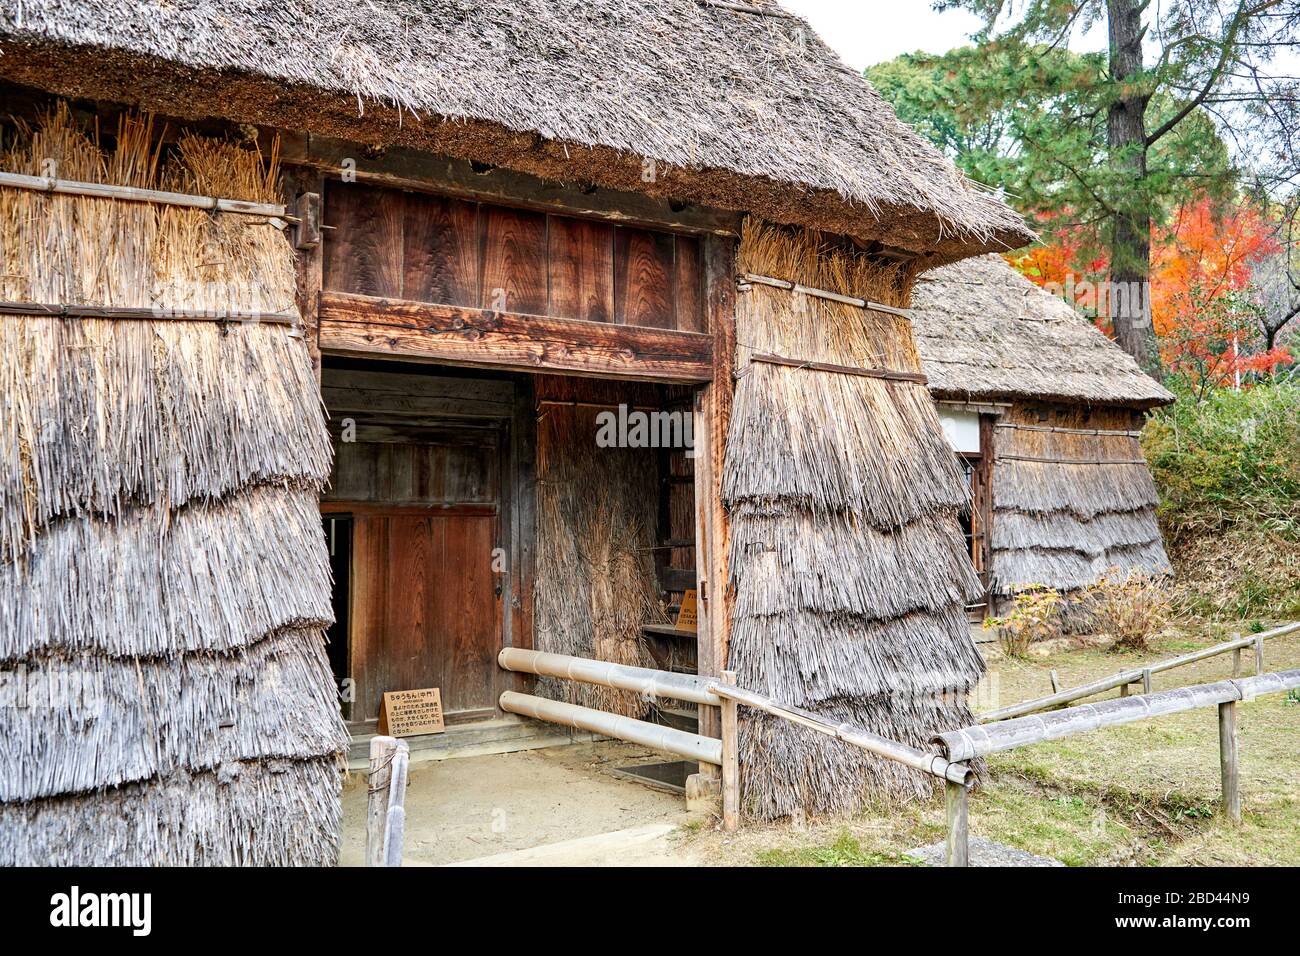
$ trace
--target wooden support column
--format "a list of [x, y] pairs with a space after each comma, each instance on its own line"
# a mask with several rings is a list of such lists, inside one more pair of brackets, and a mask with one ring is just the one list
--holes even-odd
[[[734, 390], [735, 332], [735, 242], [727, 237], [710, 236], [705, 239], [705, 292], [709, 331], [712, 337], [712, 382], [696, 392], [694, 432], [695, 444], [695, 493], [698, 614], [697, 672], [706, 676], [717, 676], [727, 665], [731, 617], [729, 587], [730, 524], [722, 500], [723, 467]], [[719, 708], [701, 706], [699, 712], [700, 734], [717, 737], [721, 732]], [[701, 767], [703, 773], [716, 773], [715, 769]]]
[[1224, 811], [1232, 823], [1237, 824], [1241, 823], [1241, 809], [1239, 783], [1239, 764], [1237, 726], [1237, 704], [1234, 700], [1219, 704], [1219, 734], [1221, 751], [1222, 803]]
[[945, 786], [946, 810], [948, 830], [946, 846], [946, 865], [950, 867], [969, 867], [969, 803], [967, 786], [948, 780]]
[[296, 250], [296, 303], [301, 317], [314, 371], [319, 383], [321, 372], [321, 353], [319, 343], [319, 316], [320, 298], [323, 281], [323, 232], [320, 227], [323, 219], [324, 177], [320, 171], [305, 167], [288, 167], [283, 177], [285, 199], [290, 211], [302, 221], [288, 232]]
[[[725, 831], [735, 831], [739, 825], [739, 799], [740, 793], [738, 755], [738, 703], [731, 699], [724, 699], [721, 708], [722, 757], [721, 777], [723, 826]], [[720, 673], [723, 683], [736, 686], [736, 672], [725, 670]]]

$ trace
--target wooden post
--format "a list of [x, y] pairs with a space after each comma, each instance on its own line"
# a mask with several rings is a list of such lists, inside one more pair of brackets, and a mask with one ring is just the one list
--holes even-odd
[[401, 867], [404, 842], [404, 802], [409, 770], [409, 744], [404, 740], [398, 740], [391, 761], [391, 769], [383, 839], [383, 865], [389, 867]]
[[1234, 700], [1219, 704], [1219, 731], [1221, 754], [1222, 796], [1223, 808], [1232, 823], [1239, 824], [1241, 820], [1237, 726], [1237, 704]]
[[947, 781], [945, 786], [946, 806], [948, 830], [946, 848], [946, 864], [950, 867], [964, 867], [969, 866], [968, 790], [964, 784]]
[[1232, 677], [1237, 678], [1241, 676], [1242, 668], [1242, 648], [1235, 648], [1232, 653]]
[[[735, 700], [724, 699], [721, 708], [722, 760], [722, 802], [724, 831], [735, 831], [739, 825], [739, 793], [740, 789], [738, 751], [738, 704]], [[724, 683], [736, 686], [736, 673], [732, 671], [722, 671], [721, 678]]]
[[1264, 639], [1262, 634], [1258, 634], [1255, 638], [1254, 646], [1256, 675], [1264, 674], [1265, 662]]
[[1048, 672], [1053, 694], [1060, 693], [1061, 689], [1057, 670], [1053, 669]]
[[395, 738], [377, 735], [370, 742], [368, 778], [367, 819], [367, 845], [366, 856], [367, 866], [384, 866], [384, 840], [393, 757], [397, 749], [397, 742]]
[[323, 277], [324, 249], [321, 229], [323, 212], [324, 177], [318, 170], [301, 167], [286, 167], [283, 179], [286, 198], [298, 213], [314, 218], [314, 222], [306, 222], [294, 231], [296, 251], [296, 303], [301, 316], [313, 368], [319, 381], [321, 371], [321, 356], [319, 344], [319, 311]]
[[1152, 692], [1152, 672], [1150, 668], [1143, 669], [1142, 676], [1143, 694], [1149, 694]]
[[[707, 236], [704, 242], [704, 278], [709, 331], [713, 337], [712, 381], [696, 393], [694, 430], [695, 458], [696, 549], [699, 586], [697, 592], [698, 609], [697, 672], [707, 677], [720, 673], [727, 665], [730, 625], [729, 571], [730, 525], [722, 500], [722, 483], [726, 441], [730, 420], [734, 386], [736, 282], [734, 240], [719, 236]], [[699, 707], [699, 733], [706, 736], [720, 736], [720, 712], [712, 707]], [[701, 765], [701, 775], [716, 775], [717, 768]]]

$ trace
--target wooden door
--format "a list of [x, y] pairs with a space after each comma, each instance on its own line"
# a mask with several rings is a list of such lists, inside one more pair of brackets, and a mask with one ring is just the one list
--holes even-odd
[[498, 516], [495, 507], [455, 507], [433, 511], [426, 509], [380, 510], [354, 516], [353, 598], [353, 671], [357, 684], [353, 719], [376, 719], [384, 691], [430, 687], [440, 687], [444, 710], [450, 723], [493, 717], [501, 688], [496, 657], [502, 646], [502, 578], [493, 568], [493, 554], [499, 539]]

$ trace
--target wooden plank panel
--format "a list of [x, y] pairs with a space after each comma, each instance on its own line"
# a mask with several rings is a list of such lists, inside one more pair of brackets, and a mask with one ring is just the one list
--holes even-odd
[[543, 315], [547, 307], [546, 236], [546, 216], [540, 213], [485, 205], [482, 209], [482, 285], [479, 306], [487, 310]]
[[615, 234], [615, 321], [621, 324], [672, 329], [675, 325], [673, 294], [673, 237], [667, 234], [620, 227]]
[[491, 566], [493, 549], [496, 545], [496, 518], [449, 517], [434, 519], [438, 529], [441, 560], [439, 593], [433, 596], [434, 637], [443, 666], [441, 677], [445, 706], [449, 712], [496, 708], [499, 669], [495, 661], [503, 640], [499, 601], [494, 592], [495, 582]]
[[405, 195], [404, 236], [404, 299], [477, 307], [480, 297], [480, 259], [479, 210], [477, 204], [447, 197], [413, 193]]
[[324, 287], [359, 294], [400, 298], [403, 294], [403, 251], [404, 203], [401, 193], [363, 185], [332, 182], [328, 184], [324, 213], [326, 224], [335, 227], [326, 233], [323, 272]]
[[613, 321], [614, 305], [613, 227], [606, 224], [564, 217], [551, 216], [549, 221], [548, 258], [550, 297], [547, 315], [599, 322]]
[[693, 238], [684, 236], [675, 236], [674, 289], [676, 297], [675, 326], [678, 330], [704, 332], [707, 327], [703, 305], [703, 283], [699, 241]]
[[339, 355], [376, 356], [528, 371], [548, 369], [582, 375], [650, 381], [704, 382], [713, 377], [712, 335], [544, 317], [520, 316], [445, 306], [391, 301], [332, 292], [321, 295], [321, 350]]

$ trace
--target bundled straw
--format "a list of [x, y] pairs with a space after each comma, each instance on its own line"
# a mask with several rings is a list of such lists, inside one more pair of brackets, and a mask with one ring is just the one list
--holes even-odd
[[[1051, 406], [1039, 409], [1020, 402], [1000, 421], [1003, 426], [996, 429], [993, 475], [992, 572], [999, 610], [1019, 587], [1040, 583], [1069, 595], [1097, 582], [1110, 567], [1165, 575], [1171, 570], [1155, 517], [1157, 493], [1137, 438], [1132, 435], [1133, 412], [1128, 409]], [[1083, 617], [1066, 625], [1087, 626]]]
[[[912, 745], [925, 745], [936, 729], [965, 725], [971, 718], [964, 698], [983, 671], [962, 610], [978, 589], [955, 515], [966, 501], [966, 487], [924, 385], [747, 361], [753, 353], [771, 353], [807, 361], [916, 373], [920, 365], [906, 318], [756, 284], [740, 296], [737, 309], [738, 377], [724, 476], [724, 494], [732, 519], [731, 573], [736, 603], [729, 662], [743, 684], [838, 721], [848, 721]], [[749, 714], [741, 724], [742, 798], [747, 811], [762, 818], [853, 811], [871, 796], [906, 798], [930, 793], [931, 779], [775, 719]], [[820, 242], [818, 236], [749, 222], [742, 235], [739, 269], [899, 307], [905, 307], [910, 278], [904, 271]]]
[[[537, 454], [539, 543], [535, 595], [535, 642], [538, 650], [650, 667], [641, 625], [666, 621], [657, 599], [653, 555], [659, 489], [654, 450], [635, 448], [601, 448], [596, 445], [598, 408], [588, 405], [542, 405], [540, 413]], [[635, 694], [593, 685], [542, 679], [542, 694], [634, 718], [643, 716], [648, 702]], [[540, 379], [538, 397], [578, 401], [594, 399], [635, 404], [634, 392], [605, 389], [597, 383]]]
[[[282, 325], [199, 321], [63, 319], [0, 314], [0, 679], [8, 697], [0, 721], [0, 863], [164, 864], [217, 863], [328, 864], [335, 859], [339, 818], [338, 758], [346, 742], [321, 633], [331, 619], [328, 565], [316, 502], [330, 465], [330, 445], [305, 344]], [[0, 189], [1, 300], [24, 302], [237, 312], [293, 312], [293, 253], [282, 233], [262, 219], [135, 202]], [[23, 126], [1, 163], [7, 170], [90, 181], [276, 201], [276, 159], [217, 141], [187, 135], [166, 155], [151, 121], [125, 117], [109, 149], [82, 132], [62, 106], [35, 128]]]

